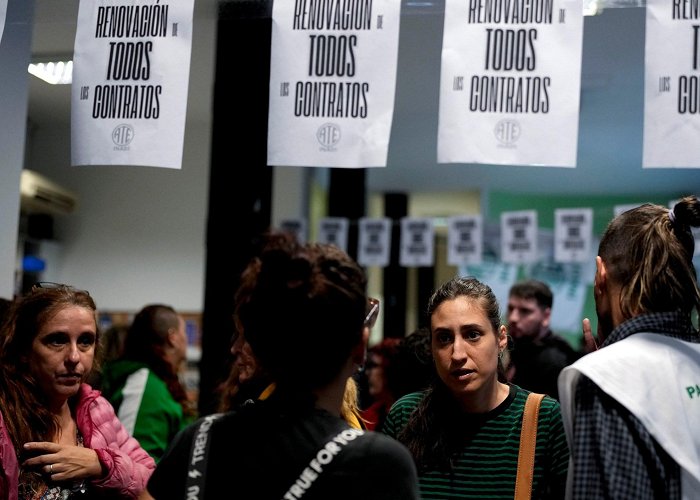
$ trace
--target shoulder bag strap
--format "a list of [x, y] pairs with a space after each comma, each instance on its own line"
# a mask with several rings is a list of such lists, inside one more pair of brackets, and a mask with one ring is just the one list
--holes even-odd
[[545, 394], [530, 393], [527, 398], [525, 405], [522, 423], [515, 490], [514, 500], [530, 500], [532, 487], [534, 464], [537, 430], [537, 422], [540, 404]]

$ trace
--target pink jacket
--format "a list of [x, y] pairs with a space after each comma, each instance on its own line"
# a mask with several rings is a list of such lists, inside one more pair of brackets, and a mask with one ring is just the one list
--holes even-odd
[[5, 500], [17, 500], [18, 496], [18, 482], [19, 468], [17, 458], [14, 447], [7, 431], [2, 414], [0, 412], [0, 499]]
[[[137, 440], [131, 437], [116, 415], [112, 405], [98, 392], [83, 382], [79, 392], [79, 400], [76, 412], [77, 425], [83, 437], [84, 446], [95, 450], [101, 463], [107, 472], [105, 477], [91, 481], [91, 488], [99, 495], [100, 491], [122, 498], [137, 498], [144, 489], [156, 465], [152, 457], [142, 448]], [[0, 414], [0, 462], [2, 470], [0, 474], [0, 499], [16, 500], [19, 470], [15, 452]]]

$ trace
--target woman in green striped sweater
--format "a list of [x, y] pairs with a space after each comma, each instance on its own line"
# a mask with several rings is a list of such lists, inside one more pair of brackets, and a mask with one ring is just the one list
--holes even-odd
[[[490, 287], [473, 278], [457, 277], [443, 284], [431, 297], [427, 309], [431, 332], [431, 346], [438, 377], [426, 391], [412, 393], [402, 397], [393, 405], [383, 428], [384, 432], [405, 444], [412, 453], [418, 467], [422, 499], [513, 499], [524, 405], [529, 391], [506, 382], [501, 359], [508, 344], [506, 327], [501, 324], [499, 306]], [[550, 397], [544, 397], [539, 412], [532, 490], [532, 499], [563, 499], [569, 455], [558, 402]]]

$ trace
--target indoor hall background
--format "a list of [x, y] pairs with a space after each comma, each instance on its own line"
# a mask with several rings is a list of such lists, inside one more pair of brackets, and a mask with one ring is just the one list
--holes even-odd
[[[135, 309], [156, 296], [182, 309], [211, 310], [209, 299], [224, 305], [235, 282], [229, 281], [250, 240], [247, 231], [263, 224], [268, 215], [275, 222], [282, 216], [307, 215], [314, 211], [308, 193], [316, 175], [295, 167], [266, 167], [260, 139], [250, 140], [249, 131], [264, 135], [261, 120], [266, 120], [267, 82], [257, 76], [257, 87], [232, 97], [231, 109], [220, 108], [213, 95], [224, 63], [234, 79], [250, 81], [256, 71], [268, 71], [269, 60], [257, 58], [246, 68], [246, 58], [270, 48], [264, 30], [268, 30], [270, 1], [195, 1], [195, 21], [183, 168], [179, 171], [133, 167], [70, 167], [70, 90], [29, 79], [29, 123], [24, 166], [43, 173], [76, 192], [81, 203], [76, 214], [55, 219], [56, 241], [46, 243], [54, 264], [47, 276], [60, 281], [76, 282], [91, 290], [101, 307], [108, 309]], [[568, 169], [522, 166], [436, 164], [437, 111], [443, 2], [403, 2], [399, 46], [396, 105], [387, 167], [360, 171], [367, 198], [403, 197], [408, 211], [411, 199], [421, 194], [477, 193], [477, 204], [487, 217], [490, 190], [539, 199], [566, 194], [619, 196], [634, 201], [654, 196], [671, 199], [691, 190], [698, 192], [700, 178], [695, 170], [641, 170], [643, 101], [644, 8], [610, 8], [584, 20], [581, 108], [577, 169]], [[8, 13], [22, 2], [34, 3], [31, 57], [72, 53], [78, 0], [9, 0]], [[234, 9], [258, 9], [242, 29], [257, 33], [264, 47], [253, 47], [249, 39], [223, 45], [219, 25], [220, 13]], [[409, 318], [414, 318], [418, 277], [410, 270], [407, 277]], [[220, 188], [225, 196], [214, 214], [208, 190]], [[321, 190], [336, 200], [331, 174]], [[211, 322], [212, 336], [224, 338], [219, 321]], [[248, 170], [257, 180], [246, 188], [242, 175]], [[236, 180], [228, 185], [221, 181], [225, 172], [231, 172]], [[234, 236], [234, 246], [227, 246], [223, 236]], [[250, 129], [238, 135], [233, 125]], [[365, 198], [358, 189], [354, 201]], [[209, 252], [220, 252], [215, 260]]]

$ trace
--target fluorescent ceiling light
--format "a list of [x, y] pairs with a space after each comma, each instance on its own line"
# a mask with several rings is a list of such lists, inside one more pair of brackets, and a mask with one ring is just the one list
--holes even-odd
[[72, 84], [72, 74], [73, 64], [72, 59], [68, 61], [48, 62], [41, 62], [29, 64], [28, 71], [31, 74], [51, 84]]
[[601, 14], [603, 10], [603, 6], [601, 0], [583, 0], [583, 16], [592, 16], [596, 15]]

